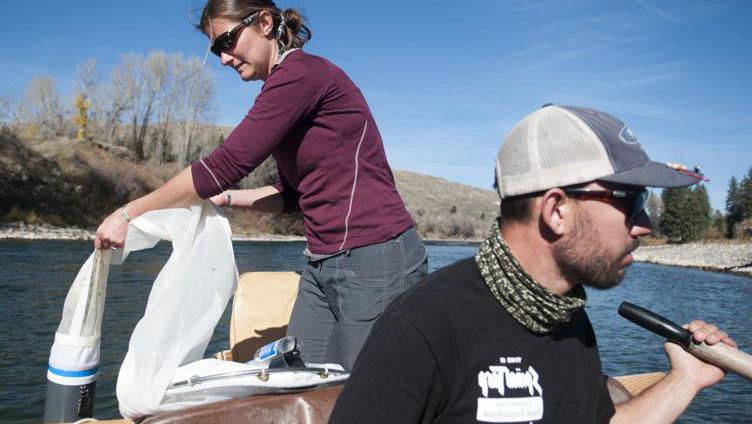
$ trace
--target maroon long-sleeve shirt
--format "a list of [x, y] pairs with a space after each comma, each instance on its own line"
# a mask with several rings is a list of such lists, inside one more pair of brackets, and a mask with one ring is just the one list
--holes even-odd
[[327, 254], [384, 241], [394, 237], [414, 225], [395, 187], [394, 179], [386, 158], [381, 137], [369, 108], [361, 92], [343, 71], [326, 59], [297, 50], [292, 52], [272, 70], [248, 114], [221, 146], [204, 158], [192, 164], [193, 183], [201, 198], [207, 198], [226, 190], [251, 172], [271, 154], [278, 163], [279, 178], [276, 185], [284, 197], [287, 211], [296, 207], [302, 210], [309, 250], [316, 254]]

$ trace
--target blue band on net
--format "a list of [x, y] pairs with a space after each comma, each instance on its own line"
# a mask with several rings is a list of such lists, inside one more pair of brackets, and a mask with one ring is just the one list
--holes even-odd
[[78, 371], [71, 371], [58, 369], [48, 365], [48, 371], [56, 375], [63, 377], [85, 377], [95, 375], [98, 371], [98, 367], [86, 370]]

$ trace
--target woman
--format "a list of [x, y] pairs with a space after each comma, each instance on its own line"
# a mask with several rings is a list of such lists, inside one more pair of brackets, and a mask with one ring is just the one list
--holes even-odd
[[[218, 205], [247, 207], [265, 212], [280, 212], [300, 209], [304, 217], [308, 262], [301, 278], [299, 291], [287, 333], [299, 337], [303, 359], [309, 362], [334, 362], [350, 369], [374, 322], [388, 302], [427, 273], [426, 251], [415, 231], [413, 222], [396, 190], [377, 127], [366, 102], [359, 90], [343, 71], [325, 59], [305, 53], [301, 48], [311, 35], [297, 10], [287, 9], [282, 13], [270, 0], [209, 0], [203, 11], [199, 27], [211, 40], [211, 51], [219, 56], [223, 65], [232, 67], [244, 81], [261, 80], [265, 83], [247, 116], [215, 151], [194, 163], [154, 192], [131, 202], [105, 219], [98, 229], [95, 244], [97, 248], [122, 247], [127, 229], [127, 221], [147, 211], [188, 205], [210, 197]], [[275, 185], [251, 190], [227, 190], [264, 161], [270, 154], [277, 160], [279, 177]]]

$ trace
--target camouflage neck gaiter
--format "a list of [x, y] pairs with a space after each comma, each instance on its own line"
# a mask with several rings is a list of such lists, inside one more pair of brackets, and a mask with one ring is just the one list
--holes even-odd
[[481, 243], [479, 252], [475, 257], [480, 272], [492, 294], [507, 311], [520, 323], [533, 332], [540, 334], [550, 333], [557, 325], [569, 321], [573, 313], [585, 305], [586, 295], [581, 285], [577, 285], [567, 296], [558, 295], [545, 288], [533, 280], [516, 260], [503, 239], [497, 221], [492, 227], [490, 235]]

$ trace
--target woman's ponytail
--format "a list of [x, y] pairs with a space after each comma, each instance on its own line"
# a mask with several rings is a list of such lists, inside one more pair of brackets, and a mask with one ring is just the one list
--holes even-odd
[[287, 8], [281, 12], [280, 32], [278, 38], [284, 50], [303, 47], [304, 44], [311, 39], [312, 33], [310, 29], [305, 23], [305, 19], [298, 10], [291, 8]]

